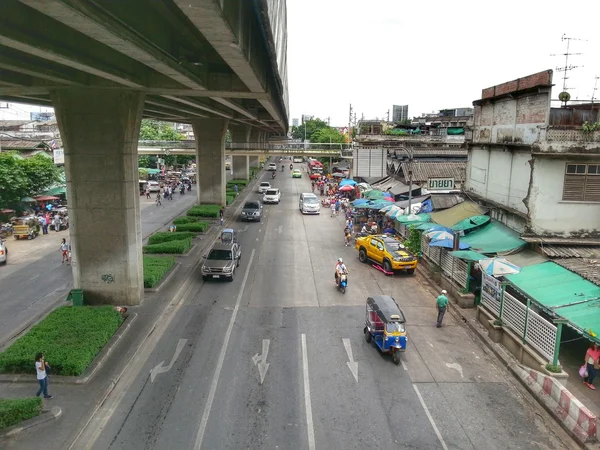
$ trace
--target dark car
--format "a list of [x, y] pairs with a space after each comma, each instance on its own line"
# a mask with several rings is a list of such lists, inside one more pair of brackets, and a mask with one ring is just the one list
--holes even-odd
[[236, 267], [239, 267], [241, 255], [241, 250], [239, 244], [232, 242], [224, 244], [215, 244], [207, 255], [204, 255], [205, 260], [201, 269], [202, 276], [204, 280], [212, 279], [228, 278], [230, 282], [234, 280]]
[[255, 200], [253, 201], [249, 201], [245, 203], [241, 212], [241, 216], [240, 217], [242, 221], [260, 221], [262, 217], [263, 207], [260, 201]]

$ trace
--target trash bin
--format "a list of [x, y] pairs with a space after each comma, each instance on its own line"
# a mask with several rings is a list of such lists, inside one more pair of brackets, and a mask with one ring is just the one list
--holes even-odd
[[67, 298], [67, 301], [72, 301], [73, 306], [83, 306], [84, 304], [83, 290], [79, 289], [72, 289], [69, 294]]

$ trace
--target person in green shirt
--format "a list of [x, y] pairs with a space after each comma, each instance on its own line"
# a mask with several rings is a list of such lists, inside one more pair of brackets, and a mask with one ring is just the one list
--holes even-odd
[[443, 318], [448, 306], [448, 299], [446, 295], [448, 291], [442, 290], [440, 295], [436, 298], [436, 306], [438, 313], [436, 328], [440, 328], [442, 325]]

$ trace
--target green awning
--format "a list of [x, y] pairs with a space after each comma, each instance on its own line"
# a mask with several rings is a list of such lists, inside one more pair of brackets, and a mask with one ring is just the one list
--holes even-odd
[[480, 253], [474, 251], [468, 250], [456, 250], [458, 251], [453, 251], [449, 253], [451, 256], [468, 261], [476, 262], [477, 261], [488, 258], [488, 257]]
[[157, 174], [161, 172], [161, 170], [160, 169], [148, 168], [139, 168], [138, 171], [149, 174]]
[[525, 267], [517, 274], [512, 274], [505, 277], [521, 292], [554, 314], [567, 320], [570, 326], [599, 342], [600, 337], [590, 336], [590, 331], [595, 335], [600, 335], [600, 287], [576, 274], [548, 260], [548, 262]]
[[412, 214], [408, 215], [404, 215], [396, 216], [396, 220], [401, 223], [404, 224], [408, 224], [425, 222], [429, 221], [430, 217], [430, 214], [424, 213], [420, 213], [422, 214], [414, 215]]
[[462, 220], [453, 226], [452, 225], [452, 230], [457, 231], [462, 231], [467, 230], [478, 227], [487, 223], [492, 219], [488, 216], [482, 215], [476, 215], [478, 216], [473, 216], [466, 219]]
[[417, 223], [414, 225], [413, 226], [414, 229], [425, 231], [433, 227], [439, 226], [439, 224], [431, 222], [420, 222], [422, 223]]
[[501, 223], [496, 221], [492, 221], [480, 229], [467, 234], [459, 239], [461, 243], [469, 244], [471, 249], [480, 253], [504, 254], [526, 246], [526, 242], [519, 238], [519, 234]]
[[465, 201], [445, 210], [431, 213], [431, 217], [433, 221], [448, 228], [452, 227], [465, 219], [478, 215], [483, 215], [488, 211], [476, 203], [469, 201]]
[[52, 196], [62, 195], [66, 194], [66, 187], [64, 186], [58, 186], [53, 188], [52, 188], [42, 193], [41, 195]]
[[22, 199], [21, 197], [21, 202], [28, 203], [36, 202], [36, 200], [30, 197], [23, 197]]

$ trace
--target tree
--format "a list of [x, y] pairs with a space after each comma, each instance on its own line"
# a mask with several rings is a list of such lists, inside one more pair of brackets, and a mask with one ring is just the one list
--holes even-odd
[[11, 152], [0, 153], [0, 208], [12, 206], [20, 201], [20, 199], [28, 194], [28, 189], [29, 183], [20, 163], [21, 162], [15, 154]]
[[29, 158], [20, 161], [24, 173], [28, 180], [28, 189], [29, 195], [37, 195], [55, 185], [59, 180], [59, 172], [52, 159], [42, 154], [37, 154]]
[[139, 140], [150, 140], [171, 141], [182, 140], [186, 137], [177, 131], [170, 123], [147, 119], [142, 119]]
[[292, 134], [293, 138], [298, 139], [305, 139], [305, 128], [306, 130], [306, 139], [311, 141], [313, 141], [312, 136], [319, 130], [325, 128], [330, 128], [325, 121], [318, 118], [307, 121], [303, 124], [292, 128]]
[[345, 143], [345, 138], [337, 129], [330, 127], [325, 128], [321, 128], [314, 132], [311, 137], [311, 142], [318, 143]]

